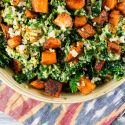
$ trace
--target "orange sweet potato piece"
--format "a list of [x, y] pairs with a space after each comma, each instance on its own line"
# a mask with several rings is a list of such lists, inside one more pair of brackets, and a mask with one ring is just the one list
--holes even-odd
[[113, 25], [113, 26], [117, 26], [120, 20], [120, 15], [119, 11], [115, 10], [114, 10], [110, 13], [109, 18], [109, 23]]
[[84, 7], [85, 5], [85, 0], [66, 0], [67, 7], [72, 10], [78, 10]]
[[45, 85], [46, 84], [42, 81], [38, 79], [33, 81], [29, 84], [34, 88], [37, 89], [44, 89]]
[[8, 39], [10, 38], [10, 36], [8, 32], [9, 30], [9, 26], [6, 25], [2, 23], [0, 23], [1, 28], [3, 32], [5, 38]]
[[89, 24], [87, 24], [85, 25], [81, 28], [77, 30], [77, 31], [81, 37], [86, 38], [84, 39], [89, 38], [95, 35], [96, 32], [94, 28], [92, 28], [94, 27]]
[[30, 19], [38, 17], [37, 16], [37, 14], [35, 12], [28, 10], [25, 11], [25, 16]]
[[117, 2], [117, 0], [104, 0], [103, 4], [104, 8], [105, 6], [109, 8], [110, 10], [114, 9], [117, 5], [118, 0]]
[[32, 0], [32, 6], [35, 12], [48, 13], [48, 0]]
[[45, 65], [54, 64], [57, 62], [56, 56], [56, 52], [50, 52], [49, 50], [45, 50], [47, 51], [42, 52], [42, 59], [41, 64], [47, 64]]
[[87, 22], [87, 20], [86, 16], [76, 16], [75, 19], [74, 24], [76, 27], [80, 27], [84, 26]]
[[108, 42], [108, 46], [107, 51], [109, 52], [118, 53], [116, 54], [121, 54], [121, 46], [116, 43], [112, 42]]
[[109, 30], [112, 34], [115, 34], [117, 31], [117, 27], [116, 26], [110, 25]]
[[73, 64], [77, 64], [79, 61], [79, 59], [77, 58], [72, 61]]
[[95, 67], [96, 72], [97, 71], [101, 71], [105, 63], [105, 61], [101, 60], [96, 60]]
[[59, 97], [61, 93], [62, 89], [62, 83], [59, 82], [51, 79], [50, 79], [46, 82], [45, 83], [45, 91], [46, 95], [57, 97]]
[[[76, 57], [82, 52], [83, 45], [83, 42], [79, 42], [77, 46], [73, 46], [70, 50], [70, 51], [66, 57], [66, 60], [64, 61], [69, 62], [73, 60], [77, 58]], [[77, 53], [73, 55], [72, 52], [73, 50], [74, 52], [73, 53]]]
[[59, 14], [55, 20], [54, 19], [53, 23], [61, 28], [65, 28], [69, 27], [72, 28], [73, 24], [73, 22], [71, 16], [67, 13], [61, 13], [63, 14]]
[[117, 9], [125, 16], [125, 1], [118, 3]]
[[92, 21], [98, 24], [102, 25], [106, 22], [108, 22], [108, 14], [104, 9], [99, 15], [99, 16], [94, 18]]
[[56, 38], [51, 37], [45, 42], [43, 47], [46, 49], [54, 48], [54, 49], [62, 47], [61, 46], [61, 41], [60, 40]]
[[22, 66], [21, 62], [17, 61], [19, 60], [14, 59], [13, 62], [13, 68], [16, 73], [23, 71], [22, 70]]
[[19, 4], [20, 0], [12, 0], [13, 5], [16, 6]]
[[14, 36], [14, 37], [9, 39], [7, 42], [9, 47], [11, 48], [15, 48], [19, 45], [21, 44], [22, 38], [19, 36]]
[[96, 85], [89, 80], [89, 79], [85, 77], [81, 77], [80, 82], [80, 86], [78, 86], [79, 91], [84, 95], [91, 93], [96, 87]]

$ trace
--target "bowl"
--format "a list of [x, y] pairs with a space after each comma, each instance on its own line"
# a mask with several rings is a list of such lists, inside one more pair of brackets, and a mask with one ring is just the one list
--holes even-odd
[[0, 68], [0, 77], [3, 82], [13, 89], [19, 93], [28, 97], [34, 99], [45, 102], [50, 103], [59, 103], [63, 104], [68, 103], [78, 103], [86, 101], [93, 99], [94, 99], [107, 93], [111, 91], [121, 85], [125, 80], [125, 78], [124, 78], [119, 81], [112, 80], [112, 81], [106, 83], [101, 86], [96, 88], [93, 92], [85, 96], [80, 93], [73, 94], [69, 93], [62, 93], [60, 97], [58, 98], [53, 97], [45, 96], [43, 91], [39, 90], [36, 90], [32, 88], [29, 88], [26, 83], [20, 84], [15, 81], [12, 77], [13, 73], [9, 68], [4, 69]]

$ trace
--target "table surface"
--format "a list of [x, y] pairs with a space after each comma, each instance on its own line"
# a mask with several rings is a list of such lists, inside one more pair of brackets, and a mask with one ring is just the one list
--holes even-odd
[[0, 125], [24, 125], [20, 123], [19, 123], [13, 119], [5, 115], [4, 113], [0, 112]]

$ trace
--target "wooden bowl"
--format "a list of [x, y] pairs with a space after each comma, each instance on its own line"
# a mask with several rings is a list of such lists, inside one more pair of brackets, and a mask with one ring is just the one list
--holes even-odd
[[85, 96], [84, 96], [80, 93], [72, 94], [66, 93], [62, 93], [60, 97], [61, 98], [57, 98], [46, 96], [45, 97], [44, 92], [38, 90], [32, 89], [34, 88], [29, 88], [26, 83], [20, 84], [15, 81], [12, 77], [13, 74], [11, 70], [7, 68], [8, 69], [1, 69], [0, 67], [0, 77], [3, 81], [6, 84], [13, 89], [19, 93], [31, 98], [41, 101], [45, 102], [54, 103], [77, 103], [90, 100], [93, 99], [94, 99], [107, 93], [118, 87], [120, 85], [125, 81], [125, 78], [121, 79], [123, 80], [117, 81], [113, 80], [97, 88], [91, 93]]

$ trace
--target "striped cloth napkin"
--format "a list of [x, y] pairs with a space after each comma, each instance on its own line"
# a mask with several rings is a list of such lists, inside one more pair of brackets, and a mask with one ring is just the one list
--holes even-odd
[[[125, 107], [125, 84], [121, 85], [120, 87], [113, 91], [97, 99], [82, 103], [74, 104], [54, 104], [46, 103], [34, 100], [21, 95], [10, 88], [4, 84], [1, 84], [0, 89], [0, 111], [4, 112], [8, 115], [17, 120], [25, 125], [112, 125], [110, 124], [117, 125], [122, 125], [120, 121], [118, 120], [124, 121], [123, 125], [125, 124], [125, 120], [124, 119], [120, 117], [118, 118], [119, 115], [124, 111]], [[113, 122], [117, 119], [119, 119], [115, 122]], [[124, 114], [121, 115], [124, 116]]]

